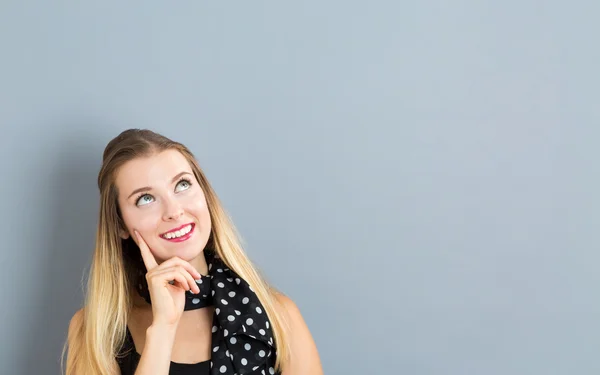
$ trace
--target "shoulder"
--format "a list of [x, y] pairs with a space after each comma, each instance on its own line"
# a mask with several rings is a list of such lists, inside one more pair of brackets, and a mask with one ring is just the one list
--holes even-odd
[[[82, 308], [74, 313], [70, 321], [68, 330], [67, 345], [65, 350], [68, 346], [67, 357], [66, 374], [76, 374], [87, 373], [90, 371], [81, 371], [81, 368], [87, 366], [85, 360], [81, 361], [81, 356], [86, 355], [86, 351], [85, 348], [86, 344], [84, 341], [83, 334], [85, 315], [85, 310]], [[111, 374], [119, 375], [121, 372], [116, 360], [113, 360], [112, 365]]]
[[276, 292], [274, 295], [276, 303], [275, 306], [278, 314], [282, 317], [285, 322], [286, 328], [290, 331], [289, 333], [293, 335], [300, 331], [308, 331], [305, 321], [299, 308], [295, 302], [288, 296], [280, 292]]
[[288, 296], [280, 292], [274, 292], [274, 296], [277, 302], [277, 307], [278, 311], [291, 319], [296, 318], [302, 318], [300, 311], [298, 307], [292, 299]]
[[85, 310], [81, 309], [77, 311], [76, 311], [70, 321], [68, 331], [68, 338], [71, 339], [79, 332], [83, 325], [84, 315], [84, 311]]
[[67, 336], [67, 340], [63, 349], [63, 356], [66, 350], [67, 355], [66, 358], [66, 374], [72, 374], [81, 373], [80, 369], [81, 363], [79, 360], [80, 354], [82, 350], [82, 333], [84, 317], [84, 310], [80, 308], [73, 316], [70, 321]]
[[308, 327], [296, 303], [289, 297], [277, 291], [274, 298], [277, 300], [279, 313], [285, 317], [288, 331], [286, 335], [291, 353], [289, 362], [283, 369], [283, 375], [308, 374], [323, 374], [319, 356], [316, 345]]

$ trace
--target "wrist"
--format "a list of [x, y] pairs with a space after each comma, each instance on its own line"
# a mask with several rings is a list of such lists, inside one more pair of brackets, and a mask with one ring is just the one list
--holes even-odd
[[170, 324], [153, 322], [146, 330], [146, 335], [157, 336], [174, 336], [176, 332], [177, 328], [177, 324]]

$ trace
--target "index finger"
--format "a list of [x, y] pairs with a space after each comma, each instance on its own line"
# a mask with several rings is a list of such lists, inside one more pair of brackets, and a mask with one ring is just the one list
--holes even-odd
[[158, 266], [158, 264], [155, 259], [148, 246], [141, 236], [137, 230], [133, 230], [138, 240], [138, 246], [140, 250], [142, 258], [147, 270], [149, 271], [154, 268]]

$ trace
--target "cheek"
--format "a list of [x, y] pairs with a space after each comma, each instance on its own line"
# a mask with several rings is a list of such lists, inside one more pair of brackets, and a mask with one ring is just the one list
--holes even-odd
[[188, 211], [204, 224], [210, 223], [210, 215], [206, 201], [204, 195], [201, 193], [194, 196], [190, 196], [186, 203], [187, 208], [188, 206]]
[[123, 215], [126, 226], [132, 232], [134, 228], [139, 231], [143, 234], [146, 232], [155, 230], [156, 225], [156, 221], [155, 217], [156, 215], [156, 210], [150, 209], [139, 209], [135, 210], [130, 210]]
[[206, 201], [203, 195], [201, 194], [196, 195], [198, 196], [190, 197], [189, 202], [189, 206], [191, 209], [193, 211], [200, 214], [208, 214], [208, 209]]

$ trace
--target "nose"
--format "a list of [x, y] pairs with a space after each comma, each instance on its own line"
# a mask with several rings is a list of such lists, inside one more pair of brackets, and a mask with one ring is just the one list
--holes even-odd
[[165, 221], [175, 221], [180, 218], [183, 214], [183, 208], [174, 198], [169, 198], [165, 200], [163, 219]]

